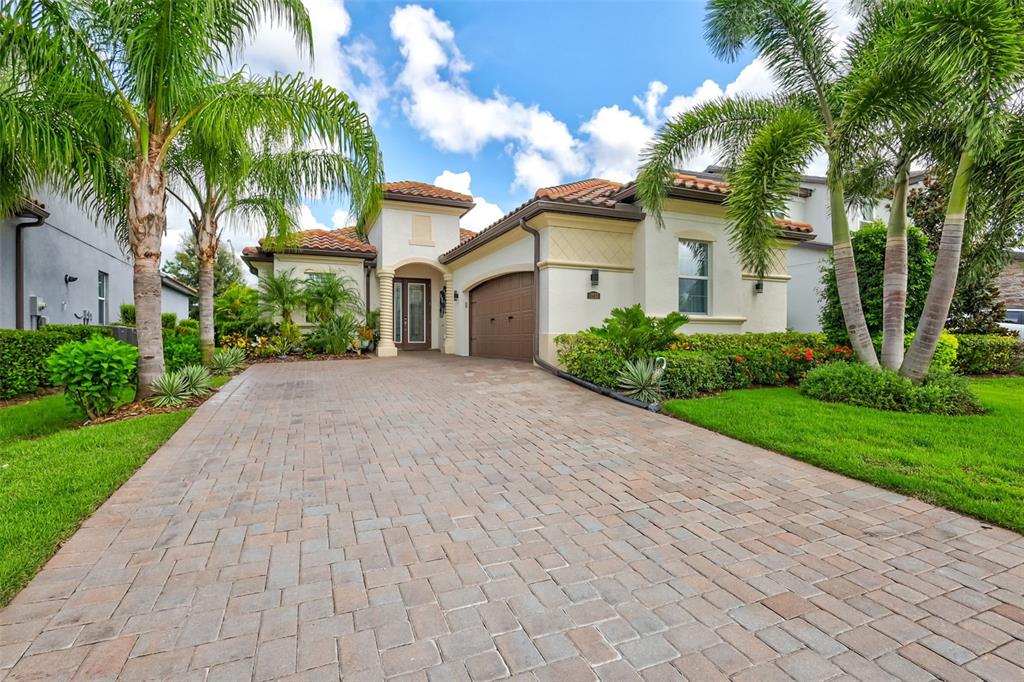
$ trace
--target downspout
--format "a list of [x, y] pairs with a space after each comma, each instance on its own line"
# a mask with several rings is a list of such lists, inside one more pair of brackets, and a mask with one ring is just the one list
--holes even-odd
[[643, 409], [658, 412], [657, 405], [645, 403], [628, 397], [610, 389], [588, 382], [561, 370], [542, 359], [539, 354], [540, 338], [539, 330], [540, 292], [539, 270], [540, 256], [540, 234], [536, 229], [527, 225], [525, 219], [520, 218], [518, 226], [533, 236], [534, 240], [534, 293], [535, 331], [533, 341], [533, 361], [541, 368], [560, 378], [567, 380], [582, 387], [626, 404]]
[[376, 268], [376, 260], [364, 260], [364, 270], [365, 284], [364, 288], [365, 296], [365, 308], [366, 316], [369, 316], [371, 311], [370, 300], [370, 284], [371, 280], [370, 273], [371, 268]]
[[15, 291], [16, 303], [15, 307], [16, 321], [16, 329], [24, 329], [24, 307], [25, 303], [24, 278], [24, 262], [22, 232], [24, 228], [37, 227], [44, 224], [45, 217], [41, 215], [36, 215], [32, 219], [16, 224], [15, 239]]

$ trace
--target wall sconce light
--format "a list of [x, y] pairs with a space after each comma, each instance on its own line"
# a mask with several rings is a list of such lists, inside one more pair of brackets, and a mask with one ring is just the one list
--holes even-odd
[[69, 284], [77, 281], [79, 277], [66, 274], [65, 273], [64, 278], [65, 285], [69, 285]]
[[459, 294], [458, 290], [454, 290], [453, 293], [454, 302], [455, 301], [459, 301]]
[[755, 294], [760, 294], [764, 292], [764, 284], [763, 280], [757, 280], [754, 285], [754, 290]]
[[595, 287], [599, 285], [599, 270], [593, 269], [590, 274], [590, 282], [591, 286]]

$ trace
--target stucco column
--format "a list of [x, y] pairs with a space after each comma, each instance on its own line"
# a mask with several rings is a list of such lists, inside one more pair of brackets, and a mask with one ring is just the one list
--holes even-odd
[[454, 295], [454, 286], [453, 275], [446, 272], [443, 276], [446, 294], [445, 301], [446, 305], [445, 320], [444, 352], [448, 354], [455, 354], [455, 321], [456, 309]]
[[394, 343], [393, 291], [394, 272], [385, 270], [378, 270], [377, 275], [379, 284], [380, 324], [380, 338], [377, 350], [378, 357], [397, 357], [398, 351]]

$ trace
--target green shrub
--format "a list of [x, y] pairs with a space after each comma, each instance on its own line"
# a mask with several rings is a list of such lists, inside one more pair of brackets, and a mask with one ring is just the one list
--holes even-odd
[[75, 339], [64, 332], [51, 331], [48, 327], [41, 331], [27, 330], [0, 330], [0, 399], [6, 399], [33, 392], [42, 387], [47, 387], [52, 384], [47, 359], [59, 346]]
[[190, 319], [184, 319], [179, 322], [175, 328], [175, 333], [178, 335], [199, 335], [199, 324], [198, 320]]
[[120, 322], [121, 324], [127, 326], [135, 326], [136, 322], [136, 316], [135, 305], [131, 303], [124, 303], [119, 306]]
[[163, 329], [168, 330], [174, 330], [177, 325], [177, 313], [161, 313], [161, 325]]
[[[887, 228], [884, 223], [876, 222], [859, 228], [851, 237], [855, 254], [860, 295], [869, 332], [873, 335], [882, 332], [884, 263]], [[908, 277], [906, 307], [906, 329], [915, 328], [922, 312], [934, 267], [934, 256], [928, 249], [927, 238], [919, 228], [909, 225], [907, 234], [908, 250]], [[823, 301], [820, 317], [823, 332], [832, 340], [841, 341], [848, 338], [839, 300], [835, 273], [831, 257], [823, 269]]]
[[[947, 330], [942, 330], [930, 367], [930, 371], [949, 371], [954, 368], [959, 344], [957, 337]], [[876, 352], [880, 357], [882, 348], [883, 338], [882, 334], [876, 334], [871, 338]], [[904, 343], [904, 350], [909, 349], [915, 337], [915, 332], [905, 334]]]
[[968, 375], [1007, 374], [1021, 372], [1024, 361], [1024, 344], [1016, 337], [997, 335], [957, 335], [958, 346], [954, 369], [961, 374]]
[[560, 334], [555, 340], [558, 359], [566, 372], [576, 377], [597, 385], [613, 388], [617, 387], [617, 379], [625, 364], [626, 358], [615, 349], [610, 342], [589, 332], [582, 332], [575, 334]]
[[606, 341], [614, 348], [628, 359], [644, 356], [654, 352], [665, 351], [676, 341], [676, 331], [689, 319], [684, 315], [674, 311], [662, 318], [648, 317], [638, 303], [630, 307], [613, 309], [602, 327], [592, 327], [590, 333]]
[[107, 414], [114, 409], [124, 389], [134, 383], [139, 351], [133, 346], [115, 340], [109, 337], [97, 335], [85, 341], [65, 343], [55, 350], [48, 360], [52, 380], [55, 385], [64, 385], [66, 397], [74, 404], [83, 409], [90, 419]]
[[818, 349], [832, 348], [835, 344], [830, 343], [824, 334], [811, 332], [773, 332], [767, 333], [715, 334], [708, 333], [688, 335], [679, 333], [673, 348], [679, 350], [742, 352], [743, 350], [800, 347]]
[[670, 398], [688, 398], [707, 393], [746, 386], [742, 373], [738, 371], [728, 355], [691, 351], [669, 351], [660, 355], [667, 361], [662, 381], [664, 394]]
[[111, 327], [103, 326], [75, 325], [53, 324], [48, 324], [41, 328], [47, 332], [59, 332], [67, 335], [74, 340], [83, 341], [95, 335], [99, 334], [111, 336]]
[[834, 402], [898, 412], [922, 412], [947, 415], [975, 414], [981, 412], [980, 404], [971, 391], [965, 379], [946, 372], [935, 372], [921, 385], [917, 385], [893, 371], [877, 369], [858, 363], [830, 363], [809, 371], [800, 386], [800, 392], [807, 397], [826, 402]]
[[244, 348], [236, 347], [228, 347], [218, 349], [214, 352], [212, 366], [213, 371], [218, 374], [228, 374], [238, 369], [245, 363], [246, 357], [246, 353]]
[[175, 371], [187, 365], [201, 364], [201, 356], [200, 345], [198, 336], [190, 335], [177, 335], [164, 331], [164, 351], [165, 371]]
[[183, 367], [176, 372], [184, 378], [186, 389], [190, 396], [199, 396], [206, 395], [211, 390], [211, 375], [209, 371], [205, 366], [197, 364], [192, 364]]

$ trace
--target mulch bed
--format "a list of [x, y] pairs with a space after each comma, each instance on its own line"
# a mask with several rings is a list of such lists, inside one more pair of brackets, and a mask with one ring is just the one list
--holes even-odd
[[372, 353], [369, 352], [361, 354], [350, 353], [344, 354], [316, 354], [310, 357], [306, 357], [302, 355], [289, 355], [281, 357], [277, 356], [265, 358], [253, 359], [248, 361], [253, 364], [264, 364], [313, 361], [352, 360], [366, 360], [376, 356]]
[[198, 396], [174, 406], [156, 407], [145, 401], [139, 401], [122, 405], [106, 416], [85, 422], [83, 426], [109, 423], [137, 417], [155, 414], [175, 412], [181, 410], [195, 408], [217, 393], [219, 389], [213, 389], [204, 396]]

